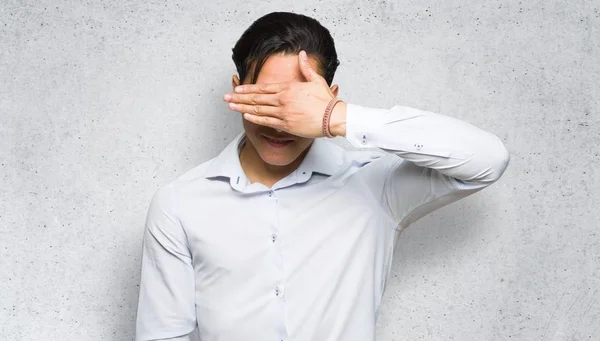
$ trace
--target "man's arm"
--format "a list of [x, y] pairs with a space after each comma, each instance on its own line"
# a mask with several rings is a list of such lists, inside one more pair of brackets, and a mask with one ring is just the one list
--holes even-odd
[[173, 209], [175, 205], [171, 187], [163, 186], [153, 195], [147, 215], [143, 240], [141, 280], [136, 325], [136, 341], [190, 341], [188, 335], [196, 328], [195, 297], [195, 281], [191, 255], [183, 229]]
[[354, 146], [360, 148], [376, 147], [400, 157], [389, 165], [382, 196], [385, 204], [400, 228], [406, 227], [423, 216], [439, 208], [485, 188], [500, 178], [509, 163], [509, 153], [499, 138], [492, 134], [463, 121], [448, 116], [401, 106], [395, 106], [390, 109], [373, 109], [352, 104], [338, 103], [332, 116], [331, 130], [334, 135], [344, 136]]
[[224, 94], [224, 100], [229, 102], [229, 108], [242, 113], [244, 118], [253, 123], [284, 131], [294, 135], [310, 138], [328, 136], [322, 128], [328, 125], [333, 135], [344, 136], [356, 147], [378, 147], [400, 157], [387, 164], [384, 171], [385, 185], [382, 189], [382, 204], [388, 208], [400, 227], [405, 227], [424, 215], [442, 206], [471, 194], [491, 184], [500, 177], [508, 165], [509, 155], [501, 141], [493, 134], [451, 117], [397, 105], [391, 109], [373, 109], [340, 102], [335, 106], [329, 124], [324, 113], [336, 96], [324, 78], [314, 70], [304, 50], [298, 54], [300, 70], [308, 82], [289, 82], [269, 84], [249, 84], [236, 87], [234, 94]]

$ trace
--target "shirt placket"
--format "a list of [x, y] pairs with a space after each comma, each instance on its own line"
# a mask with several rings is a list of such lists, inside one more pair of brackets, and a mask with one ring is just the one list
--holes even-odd
[[275, 307], [276, 314], [275, 319], [277, 332], [279, 336], [277, 341], [284, 341], [288, 340], [288, 335], [285, 323], [286, 317], [285, 288], [284, 273], [284, 252], [281, 241], [281, 227], [279, 219], [280, 208], [279, 199], [275, 190], [269, 190], [268, 193], [270, 204], [272, 221], [271, 242], [274, 249], [273, 255], [273, 260], [277, 274], [274, 276], [275, 280], [273, 284], [273, 296]]

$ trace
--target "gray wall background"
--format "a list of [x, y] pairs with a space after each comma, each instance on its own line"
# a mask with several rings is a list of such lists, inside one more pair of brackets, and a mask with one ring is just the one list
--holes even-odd
[[400, 104], [443, 113], [471, 122], [500, 136], [511, 152], [511, 163], [502, 180], [486, 190], [438, 211], [410, 227], [401, 239], [378, 325], [379, 340], [600, 340], [600, 133], [600, 4], [596, 1], [412, 1], [304, 1], [296, 4], [258, 1], [142, 1], [2, 0], [0, 7], [0, 340], [133, 340], [143, 225], [150, 198], [158, 186], [217, 154], [241, 128], [240, 116], [228, 110], [221, 97], [230, 90], [230, 77], [236, 72], [230, 57], [234, 43], [249, 24], [270, 11], [283, 10], [312, 15], [331, 30], [342, 62], [334, 81], [341, 86], [340, 97], [352, 103], [385, 108]]

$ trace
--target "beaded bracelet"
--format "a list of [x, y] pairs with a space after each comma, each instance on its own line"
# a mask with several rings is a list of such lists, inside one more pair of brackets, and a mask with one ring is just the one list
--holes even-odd
[[331, 134], [329, 124], [330, 126], [330, 121], [331, 115], [335, 106], [337, 103], [342, 101], [341, 99], [333, 98], [329, 103], [325, 111], [323, 118], [322, 129], [323, 135], [329, 138], [335, 137]]

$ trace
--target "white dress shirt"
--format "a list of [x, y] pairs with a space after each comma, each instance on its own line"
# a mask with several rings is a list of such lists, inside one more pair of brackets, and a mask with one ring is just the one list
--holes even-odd
[[349, 151], [323, 138], [315, 139], [299, 168], [269, 188], [259, 183], [250, 183], [240, 165], [239, 152], [246, 140], [243, 132], [215, 158], [192, 169], [158, 189], [152, 199], [147, 215], [143, 246], [142, 268], [135, 340], [188, 340], [188, 334], [197, 327], [202, 341], [374, 341], [376, 320], [388, 277], [398, 232], [427, 213], [475, 192], [498, 180], [508, 165], [509, 155], [500, 138], [465, 122], [443, 115], [401, 106], [385, 109], [372, 109], [348, 103], [347, 109], [346, 139], [359, 150]]

